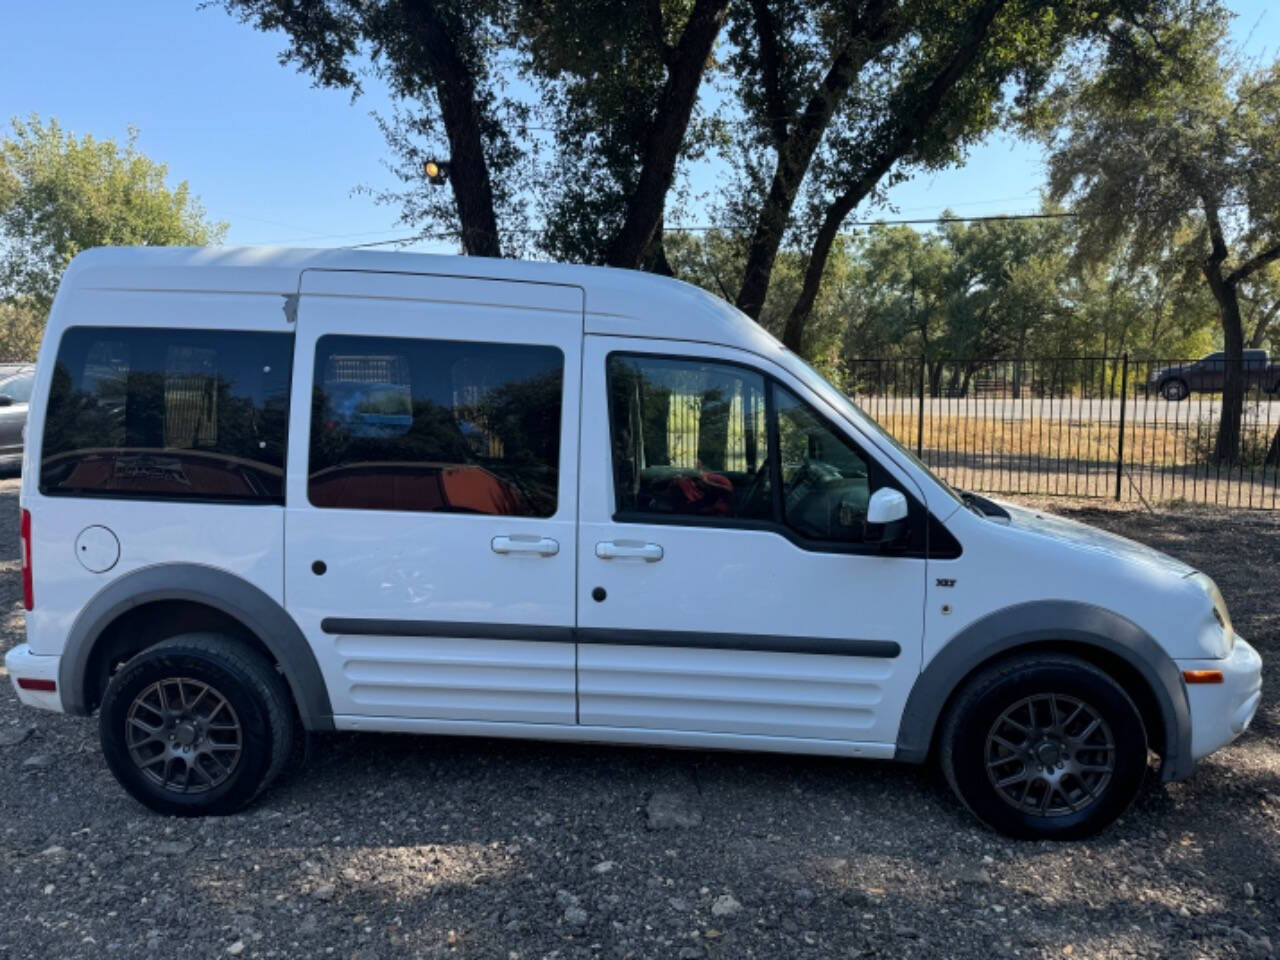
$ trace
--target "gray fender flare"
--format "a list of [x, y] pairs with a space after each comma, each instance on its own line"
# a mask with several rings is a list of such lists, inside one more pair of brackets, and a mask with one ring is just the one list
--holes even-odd
[[59, 686], [65, 711], [83, 716], [89, 712], [85, 696], [86, 673], [95, 643], [104, 630], [123, 613], [148, 603], [165, 600], [185, 600], [209, 606], [237, 620], [262, 641], [278, 662], [289, 685], [303, 723], [307, 730], [333, 730], [332, 708], [322, 674], [308, 640], [289, 614], [267, 594], [239, 577], [222, 570], [198, 564], [168, 563], [145, 567], [117, 579], [99, 591], [81, 611], [69, 632], [59, 668]]
[[1054, 641], [1092, 646], [1125, 660], [1146, 682], [1161, 713], [1165, 734], [1162, 780], [1180, 780], [1190, 776], [1195, 766], [1191, 753], [1191, 725], [1187, 696], [1181, 673], [1166, 652], [1142, 628], [1116, 613], [1088, 604], [1064, 601], [1037, 601], [1005, 608], [976, 621], [951, 638], [921, 672], [908, 696], [897, 737], [895, 758], [909, 762], [923, 762], [927, 757], [942, 709], [955, 689], [976, 667], [993, 658], [1023, 646]]

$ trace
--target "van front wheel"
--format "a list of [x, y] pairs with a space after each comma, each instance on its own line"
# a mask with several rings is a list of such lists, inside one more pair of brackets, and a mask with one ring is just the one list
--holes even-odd
[[246, 806], [273, 780], [287, 759], [293, 738], [293, 712], [286, 685], [274, 666], [255, 650], [230, 638], [212, 634], [186, 634], [163, 641], [131, 658], [110, 681], [100, 711], [100, 738], [106, 762], [120, 784], [141, 803], [160, 813], [182, 816], [232, 813]]
[[978, 674], [960, 692], [942, 727], [939, 752], [943, 772], [962, 802], [985, 823], [1009, 836], [1032, 839], [1069, 839], [1092, 835], [1114, 821], [1132, 803], [1142, 783], [1147, 763], [1147, 739], [1141, 715], [1129, 696], [1112, 678], [1090, 663], [1070, 656], [1040, 655], [1008, 660]]

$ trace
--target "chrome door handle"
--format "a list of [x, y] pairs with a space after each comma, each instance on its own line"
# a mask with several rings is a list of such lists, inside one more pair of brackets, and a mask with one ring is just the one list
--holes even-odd
[[491, 542], [491, 549], [496, 553], [502, 555], [520, 554], [525, 555], [550, 556], [558, 554], [560, 546], [557, 540], [551, 538], [525, 535], [495, 536]]
[[610, 541], [597, 543], [595, 550], [596, 556], [602, 559], [638, 559], [649, 563], [656, 562], [662, 559], [664, 555], [663, 548], [658, 544], [635, 541]]

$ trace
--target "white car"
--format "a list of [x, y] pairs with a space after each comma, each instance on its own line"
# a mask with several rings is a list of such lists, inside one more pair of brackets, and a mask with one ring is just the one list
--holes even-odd
[[1246, 728], [1260, 701], [1260, 657], [1234, 630], [1211, 579], [1164, 555], [1089, 527], [951, 490], [806, 364], [728, 304], [696, 288], [648, 274], [588, 267], [370, 252], [113, 248], [80, 254], [62, 280], [37, 366], [21, 498], [27, 642], [7, 653], [7, 671], [25, 704], [83, 716], [98, 711], [104, 758], [125, 789], [152, 809], [171, 814], [227, 813], [247, 805], [280, 770], [298, 728], [541, 738], [939, 762], [962, 801], [986, 823], [1011, 835], [1066, 839], [1099, 830], [1129, 806], [1156, 751], [1164, 780], [1179, 779]]

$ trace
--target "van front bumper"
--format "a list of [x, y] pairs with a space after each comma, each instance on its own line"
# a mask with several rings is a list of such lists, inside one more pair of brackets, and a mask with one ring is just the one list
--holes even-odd
[[1232, 652], [1225, 659], [1175, 660], [1180, 671], [1220, 671], [1223, 678], [1221, 683], [1187, 683], [1186, 687], [1191, 725], [1191, 751], [1193, 759], [1199, 760], [1231, 742], [1247, 728], [1256, 713], [1261, 697], [1261, 657], [1251, 645], [1237, 636]]
[[5, 667], [20, 701], [26, 705], [64, 713], [61, 693], [57, 688], [60, 656], [33, 655], [28, 644], [23, 643], [10, 649], [4, 658]]

